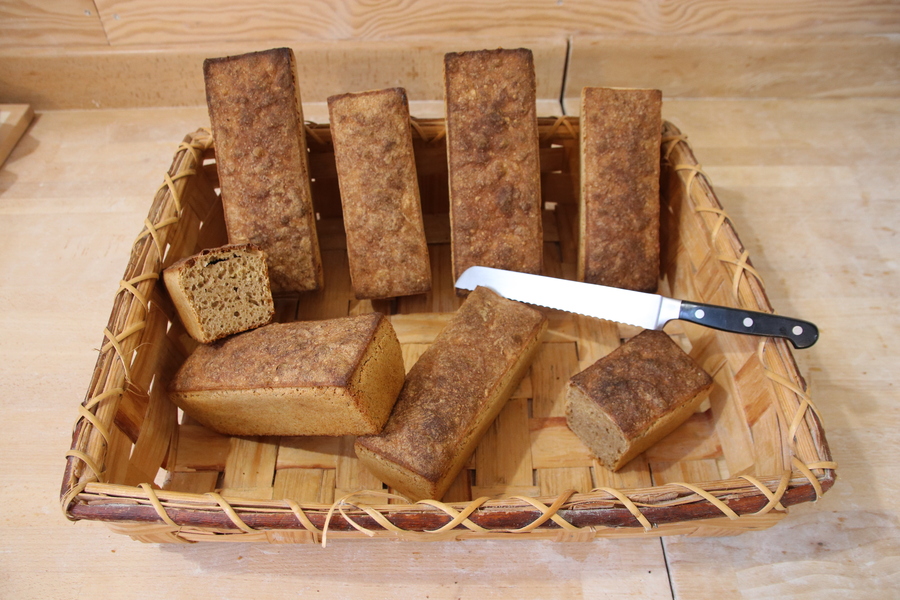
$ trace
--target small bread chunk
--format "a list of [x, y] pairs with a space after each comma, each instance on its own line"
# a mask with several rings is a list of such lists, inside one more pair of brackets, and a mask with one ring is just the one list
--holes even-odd
[[659, 188], [661, 128], [661, 92], [657, 90], [596, 88], [587, 87], [582, 90], [580, 126], [581, 180], [580, 211], [580, 230], [578, 254], [578, 278], [586, 282], [648, 292], [657, 290], [660, 267], [660, 211]]
[[182, 259], [163, 271], [164, 282], [188, 334], [200, 343], [209, 343], [224, 337], [252, 329], [269, 323], [274, 315], [274, 306], [267, 269], [265, 253], [253, 245], [245, 244], [203, 250], [198, 254]]
[[375, 299], [426, 293], [431, 289], [431, 269], [423, 222], [411, 133], [407, 96], [402, 88], [387, 89], [328, 97], [331, 129], [340, 189], [352, 287], [357, 299]]
[[536, 85], [532, 52], [526, 49], [501, 49], [445, 54], [444, 65], [447, 140], [450, 203], [452, 268], [454, 281], [469, 267], [478, 265], [539, 274], [542, 270], [543, 248], [539, 142], [536, 109]]
[[526, 305], [503, 298], [487, 288], [478, 287], [468, 296], [446, 327], [412, 367], [389, 420], [381, 435], [357, 437], [355, 448], [357, 456], [371, 473], [410, 499], [440, 499], [462, 469], [483, 435], [499, 413], [528, 370], [547, 326], [547, 319], [543, 313]]
[[323, 285], [323, 272], [311, 193], [304, 123], [297, 84], [294, 54], [288, 47], [236, 56], [208, 59], [204, 63], [206, 94], [210, 120], [215, 141], [216, 159], [229, 243], [254, 243], [267, 253], [273, 293], [294, 292], [318, 289]]
[[608, 469], [617, 470], [672, 431], [692, 414], [707, 396], [712, 385], [712, 378], [697, 365], [665, 332], [646, 330], [628, 341], [608, 355], [571, 378], [567, 389], [566, 416], [569, 427]]
[[405, 375], [399, 342], [389, 320], [378, 312], [365, 315], [318, 321], [271, 324], [197, 349], [185, 362], [169, 385], [170, 399], [187, 414], [212, 430], [228, 435], [323, 435], [330, 436], [372, 434], [380, 432], [402, 387]]

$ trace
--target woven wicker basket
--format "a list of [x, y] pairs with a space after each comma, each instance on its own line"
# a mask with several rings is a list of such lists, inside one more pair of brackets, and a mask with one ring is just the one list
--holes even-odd
[[[104, 521], [115, 531], [145, 542], [240, 541], [325, 542], [326, 538], [382, 537], [425, 540], [508, 538], [564, 540], [674, 534], [727, 535], [769, 527], [783, 517], [789, 505], [815, 500], [834, 483], [835, 471], [822, 426], [785, 341], [737, 335], [674, 322], [666, 329], [717, 381], [709, 401], [677, 430], [616, 474], [600, 466], [564, 423], [564, 387], [568, 379], [637, 332], [632, 328], [561, 312], [551, 312], [551, 329], [531, 370], [443, 501], [410, 502], [387, 489], [357, 463], [351, 438], [231, 438], [212, 433], [181, 414], [165, 395], [166, 383], [194, 346], [178, 321], [160, 280], [160, 271], [179, 258], [226, 242], [211, 136], [203, 129], [184, 138], [135, 243], [113, 307], [86, 399], [79, 408], [61, 490], [61, 504], [68, 518]], [[450, 274], [446, 154], [443, 120], [413, 120], [413, 132], [434, 280], [432, 293], [388, 301], [355, 301], [350, 284], [329, 126], [309, 124], [306, 130], [327, 285], [321, 292], [277, 299], [277, 320], [318, 319], [376, 310], [390, 314], [409, 367], [430, 343], [459, 304]], [[662, 293], [691, 300], [771, 311], [762, 283], [686, 140], [672, 124], [665, 124], [662, 152]], [[577, 256], [578, 120], [573, 118], [540, 119], [542, 188], [545, 201], [545, 275], [573, 278]]]

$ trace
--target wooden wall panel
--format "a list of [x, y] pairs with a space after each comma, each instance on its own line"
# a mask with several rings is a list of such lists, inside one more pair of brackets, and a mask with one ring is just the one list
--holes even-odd
[[572, 42], [564, 99], [567, 114], [578, 114], [581, 89], [586, 86], [641, 87], [661, 89], [665, 97], [784, 97], [900, 96], [900, 39], [894, 36], [758, 36], [678, 37], [628, 36], [624, 37], [575, 37]]
[[502, 4], [472, 0], [426, 0], [373, 2], [369, 0], [315, 1], [272, 0], [261, 4], [235, 0], [95, 0], [111, 44], [148, 44], [227, 41], [255, 41], [267, 39], [391, 39], [421, 36], [466, 35], [511, 37], [616, 34], [674, 35], [725, 35], [755, 33], [854, 34], [896, 33], [900, 28], [900, 12], [892, 0], [828, 0], [787, 2], [783, 0], [679, 0], [663, 2], [656, 0], [521, 0]]
[[17, 48], [34, 46], [61, 45], [106, 44], [107, 40], [103, 25], [92, 0], [4, 0], [0, 5], [0, 48]]
[[285, 45], [291, 46], [296, 52], [301, 97], [304, 102], [324, 102], [330, 94], [398, 86], [406, 87], [410, 102], [443, 100], [443, 57], [446, 52], [502, 46], [523, 46], [533, 49], [539, 98], [559, 101], [567, 50], [566, 40], [442, 39], [409, 45], [401, 42], [342, 42], [286, 44], [275, 41], [262, 44], [182, 46], [134, 48], [124, 51], [104, 47], [76, 50], [58, 49], [0, 50], [0, 101], [32, 104], [42, 109], [206, 105], [202, 68], [204, 59]]

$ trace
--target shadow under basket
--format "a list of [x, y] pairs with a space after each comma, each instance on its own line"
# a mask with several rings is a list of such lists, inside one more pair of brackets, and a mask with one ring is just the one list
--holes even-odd
[[[581, 541], [603, 536], [730, 535], [773, 526], [793, 504], [816, 500], [835, 483], [835, 470], [821, 423], [786, 341], [726, 333], [676, 321], [665, 329], [716, 381], [708, 401], [679, 428], [616, 473], [603, 468], [565, 424], [564, 402], [567, 380], [637, 333], [636, 329], [569, 313], [550, 311], [550, 329], [529, 372], [444, 498], [413, 503], [393, 493], [363, 468], [353, 453], [353, 437], [228, 437], [211, 432], [181, 413], [168, 399], [165, 386], [195, 345], [179, 322], [160, 278], [161, 270], [181, 258], [227, 242], [212, 141], [208, 131], [198, 130], [180, 144], [134, 246], [114, 303], [85, 401], [79, 407], [61, 490], [62, 509], [70, 520], [102, 520], [114, 531], [145, 542], [250, 541], [282, 543], [378, 538], [445, 540], [506, 538]], [[351, 289], [330, 131], [327, 125], [307, 124], [311, 179], [326, 280], [323, 290], [275, 299], [277, 321], [324, 319], [377, 310], [389, 315], [400, 340], [407, 369], [434, 339], [460, 304], [451, 277], [446, 152], [443, 120], [412, 120], [412, 129], [434, 285], [431, 293], [380, 301], [356, 300]], [[679, 298], [772, 313], [762, 282], [682, 133], [666, 122], [661, 150], [662, 250], [660, 293]], [[578, 236], [578, 119], [540, 118], [542, 192], [544, 199], [544, 275], [575, 278]]]

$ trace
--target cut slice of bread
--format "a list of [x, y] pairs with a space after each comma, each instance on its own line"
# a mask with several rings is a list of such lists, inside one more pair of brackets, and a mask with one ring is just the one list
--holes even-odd
[[270, 323], [274, 314], [274, 306], [266, 262], [266, 253], [251, 244], [239, 245], [231, 245], [205, 250], [193, 256], [180, 260], [165, 270], [163, 276], [165, 284], [185, 328], [191, 337], [203, 344]]

